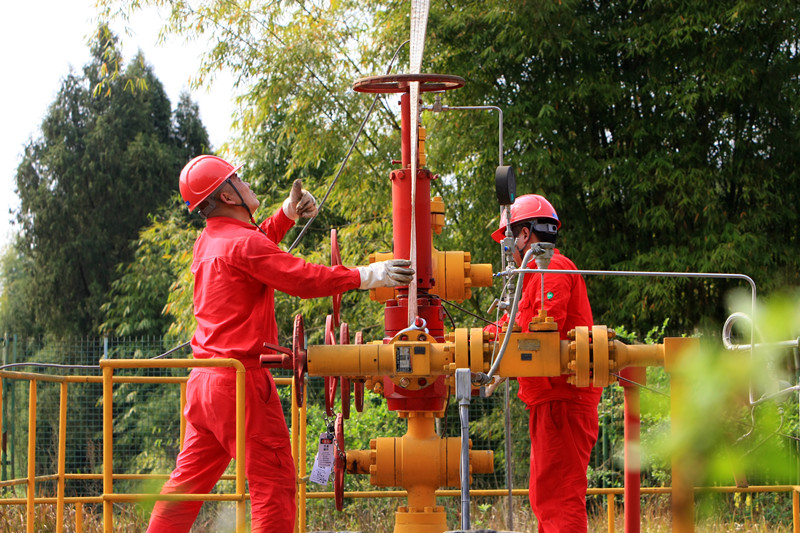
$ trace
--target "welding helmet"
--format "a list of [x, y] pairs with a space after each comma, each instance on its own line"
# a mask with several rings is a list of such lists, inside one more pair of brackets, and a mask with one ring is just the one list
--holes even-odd
[[243, 166], [241, 165], [235, 167], [223, 159], [213, 155], [201, 155], [193, 159], [185, 165], [180, 174], [179, 185], [181, 195], [190, 212], [207, 199], [229, 178], [235, 174]]
[[[527, 194], [529, 195], [518, 196], [510, 208], [511, 214], [511, 224], [527, 220], [538, 223], [533, 229], [539, 231], [546, 233], [555, 234], [562, 225], [555, 210], [548, 200], [542, 196], [534, 194]], [[506, 210], [503, 210], [501, 217], [499, 228], [490, 235], [498, 244], [505, 236], [506, 227], [508, 223], [506, 215]]]

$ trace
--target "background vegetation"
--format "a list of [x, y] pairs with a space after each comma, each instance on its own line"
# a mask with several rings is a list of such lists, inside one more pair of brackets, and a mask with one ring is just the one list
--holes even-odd
[[[760, 322], [763, 339], [797, 338], [797, 298], [776, 301], [798, 284], [798, 196], [800, 192], [800, 94], [798, 48], [800, 4], [765, 0], [729, 3], [548, 1], [467, 0], [432, 2], [422, 71], [460, 75], [466, 87], [440, 95], [446, 105], [496, 105], [504, 110], [504, 160], [516, 168], [519, 193], [541, 192], [555, 204], [564, 223], [559, 245], [582, 269], [746, 273], [780, 312], [765, 312], [781, 329]], [[146, 6], [159, 6], [167, 15], [163, 31], [210, 42], [197, 83], [223, 68], [235, 73], [239, 91], [235, 134], [228, 146], [262, 201], [261, 217], [278, 207], [293, 180], [300, 177], [317, 198], [323, 198], [373, 98], [350, 90], [359, 77], [406, 71], [409, 2], [343, 0], [266, 2], [151, 0], [140, 2], [102, 0], [92, 58], [82, 73], [68, 75], [17, 172], [19, 235], [0, 262], [0, 324], [22, 342], [44, 337], [46, 345], [66, 335], [166, 336], [166, 346], [182, 343], [192, 334], [190, 247], [202, 223], [181, 209], [175, 186], [180, 168], [191, 156], [212, 151], [196, 106], [185, 96], [173, 107], [143, 56], [124, 66], [104, 22]], [[796, 384], [797, 356], [781, 352], [750, 362], [707, 349], [690, 363], [699, 423], [686, 437], [708, 481], [728, 480], [732, 463], [705, 460], [726, 441], [744, 468], [776, 483], [796, 474], [785, 454], [796, 447], [797, 411], [765, 402], [754, 411], [760, 431], [749, 433], [749, 408], [718, 416], [725, 405], [742, 405], [741, 389], [761, 368], [769, 370], [757, 393], [772, 390], [777, 377]], [[434, 241], [439, 250], [470, 250], [474, 262], [499, 264], [499, 253], [488, 235], [498, 224], [492, 177], [497, 163], [497, 116], [492, 113], [422, 113], [428, 132], [428, 167], [440, 176], [432, 188], [446, 201], [448, 226]], [[369, 252], [392, 249], [388, 176], [400, 147], [396, 97], [382, 96], [324, 210], [294, 252], [314, 262], [330, 262], [330, 228], [337, 228], [344, 264], [365, 264]], [[588, 277], [595, 321], [615, 327], [631, 342], [691, 333], [717, 344], [721, 323], [732, 309], [751, 311], [729, 298], [740, 283], [723, 280]], [[620, 391], [609, 388], [603, 400], [601, 460], [594, 458], [589, 477], [595, 486], [619, 485], [620, 438]], [[292, 316], [303, 313], [311, 343], [320, 342], [330, 299], [302, 301], [282, 295], [276, 305], [283, 345], [290, 343]], [[666, 402], [648, 395], [645, 444], [661, 451], [648, 458], [646, 483], [669, 483], [666, 456], [674, 442], [658, 446], [666, 425]], [[344, 295], [343, 318], [371, 338], [380, 337], [382, 308], [356, 292]], [[152, 411], [159, 421], [161, 397], [120, 389], [120, 425], [130, 434], [143, 429], [136, 410]], [[132, 470], [162, 467], [170, 445], [131, 450]], [[475, 431], [502, 455], [500, 419], [495, 412], [476, 423]], [[495, 294], [483, 289], [462, 306], [481, 316]], [[481, 327], [480, 319], [447, 305], [457, 326]], [[518, 440], [515, 479], [524, 480], [526, 442]], [[668, 376], [653, 370], [648, 378], [653, 388], [668, 391]], [[24, 355], [32, 360], [64, 360], [39, 348]], [[96, 363], [95, 351], [76, 357], [77, 364]], [[519, 402], [512, 402], [515, 420], [525, 419]], [[708, 420], [727, 422], [710, 428]]]

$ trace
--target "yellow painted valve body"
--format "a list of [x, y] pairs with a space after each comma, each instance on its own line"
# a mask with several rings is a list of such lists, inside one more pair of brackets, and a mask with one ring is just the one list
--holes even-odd
[[[382, 487], [402, 487], [408, 492], [407, 505], [399, 508], [396, 514], [395, 533], [440, 533], [446, 529], [446, 518], [443, 508], [436, 505], [435, 492], [439, 487], [454, 487], [460, 485], [460, 437], [441, 438], [435, 433], [434, 412], [409, 412], [402, 414], [408, 418], [408, 432], [401, 437], [381, 437], [370, 441], [370, 450], [347, 451], [347, 469], [349, 473], [362, 474], [369, 473], [371, 484]], [[493, 473], [493, 451], [470, 451], [470, 473]]]

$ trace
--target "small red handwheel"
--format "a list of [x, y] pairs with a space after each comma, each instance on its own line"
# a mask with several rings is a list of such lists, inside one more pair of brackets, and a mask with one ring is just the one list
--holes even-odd
[[[363, 378], [354, 380], [353, 387], [355, 407], [357, 412], [363, 412], [364, 392], [365, 387]], [[360, 331], [355, 334], [354, 344], [364, 344], [363, 337], [363, 332]]]
[[[324, 380], [325, 390], [325, 409], [326, 415], [330, 417], [334, 415], [334, 404], [338, 381], [338, 378], [334, 376], [325, 376]], [[326, 318], [325, 335], [324, 343], [327, 345], [335, 345], [336, 343], [334, 326], [333, 324], [334, 320], [332, 315], [328, 315]]]
[[342, 414], [337, 414], [335, 424], [335, 451], [336, 455], [334, 465], [334, 484], [335, 506], [338, 512], [343, 510], [344, 488], [344, 480], [346, 465], [346, 457], [343, 424], [344, 419]]
[[353, 90], [357, 92], [386, 94], [391, 93], [406, 93], [410, 91], [410, 83], [419, 82], [419, 92], [441, 91], [460, 88], [464, 86], [465, 80], [459, 76], [440, 74], [394, 74], [390, 75], [375, 76], [358, 79], [353, 86]]
[[307, 372], [307, 352], [305, 344], [304, 325], [302, 314], [295, 317], [293, 331], [292, 344], [294, 365], [293, 372], [296, 400], [298, 407], [302, 407], [304, 402], [304, 396], [305, 376]]
[[[351, 395], [350, 380], [346, 377], [342, 376], [340, 379], [341, 383], [341, 412], [344, 419], [349, 419], [350, 413], [350, 403]], [[340, 327], [339, 344], [342, 345], [350, 344], [350, 335], [348, 323], [342, 323]]]

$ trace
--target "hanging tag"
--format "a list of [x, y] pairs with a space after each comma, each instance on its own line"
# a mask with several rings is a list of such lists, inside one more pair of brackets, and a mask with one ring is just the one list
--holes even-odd
[[334, 434], [330, 433], [322, 433], [320, 436], [320, 441], [318, 455], [320, 467], [327, 468], [333, 468], [335, 457], [335, 453]]
[[319, 453], [315, 458], [314, 464], [311, 473], [309, 477], [309, 481], [321, 485], [328, 485], [329, 479], [331, 472], [331, 468], [325, 468], [319, 467], [318, 461], [319, 457]]
[[334, 435], [330, 433], [322, 433], [320, 436], [319, 448], [315, 458], [311, 473], [308, 480], [317, 484], [324, 485], [328, 484], [335, 457], [334, 452]]

